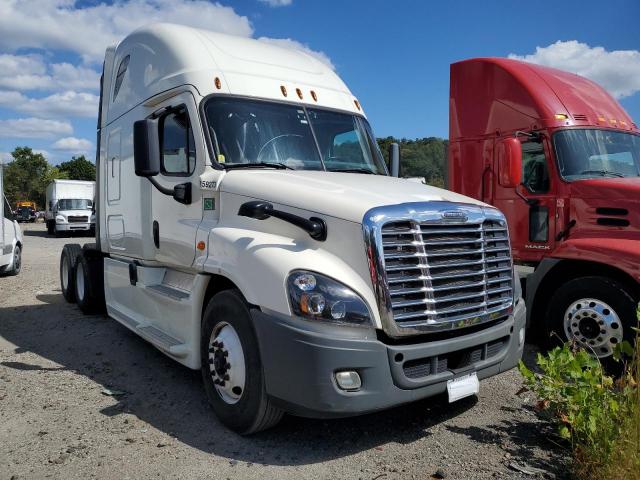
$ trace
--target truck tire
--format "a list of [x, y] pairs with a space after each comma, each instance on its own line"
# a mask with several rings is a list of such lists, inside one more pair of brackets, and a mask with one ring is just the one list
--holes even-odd
[[242, 435], [249, 435], [269, 428], [277, 424], [283, 416], [283, 412], [272, 404], [267, 394], [258, 345], [248, 305], [241, 293], [236, 290], [226, 290], [216, 294], [208, 304], [203, 317], [201, 344], [202, 375], [206, 394], [213, 409], [220, 421], [229, 428]]
[[60, 280], [62, 293], [66, 301], [70, 303], [75, 303], [75, 267], [78, 256], [81, 252], [81, 246], [78, 244], [66, 244], [63, 248], [60, 259]]
[[104, 312], [105, 308], [103, 277], [102, 258], [92, 256], [92, 254], [83, 249], [78, 255], [75, 267], [74, 277], [75, 279], [75, 293], [76, 303], [84, 314], [90, 315]]
[[13, 254], [13, 259], [12, 268], [6, 271], [6, 276], [16, 276], [20, 273], [22, 264], [22, 251], [20, 245], [16, 244]]
[[632, 328], [638, 325], [637, 311], [638, 301], [625, 284], [610, 278], [598, 276], [586, 276], [571, 280], [560, 286], [552, 296], [548, 310], [546, 328], [549, 340], [549, 346], [567, 341], [572, 341], [585, 348], [600, 359], [606, 369], [615, 369], [612, 357], [614, 346], [625, 340], [633, 344], [635, 333]]

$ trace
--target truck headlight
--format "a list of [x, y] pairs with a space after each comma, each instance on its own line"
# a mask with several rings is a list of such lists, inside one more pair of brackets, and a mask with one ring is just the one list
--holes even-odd
[[291, 308], [295, 314], [309, 319], [359, 326], [372, 326], [372, 318], [365, 301], [356, 293], [348, 287], [326, 276], [313, 272], [299, 270], [291, 273], [288, 278], [287, 285]]
[[66, 222], [66, 218], [62, 215], [57, 215], [55, 219], [56, 223], [64, 223]]

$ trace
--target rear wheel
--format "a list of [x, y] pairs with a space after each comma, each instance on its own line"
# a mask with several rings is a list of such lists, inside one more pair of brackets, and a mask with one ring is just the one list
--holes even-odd
[[77, 244], [68, 244], [63, 247], [60, 259], [60, 280], [62, 293], [66, 301], [72, 303], [76, 302], [75, 293], [75, 269], [77, 259], [81, 252], [81, 246]]
[[248, 306], [242, 295], [236, 290], [228, 290], [216, 294], [211, 300], [204, 313], [201, 341], [202, 376], [208, 399], [220, 421], [236, 432], [245, 435], [255, 433], [278, 424], [284, 413], [274, 406], [267, 395], [258, 346]]
[[547, 329], [552, 339], [574, 342], [602, 360], [605, 367], [613, 367], [612, 358], [615, 347], [624, 340], [633, 342], [635, 335], [633, 329], [638, 324], [637, 313], [637, 300], [625, 284], [609, 278], [596, 276], [575, 278], [559, 287], [551, 299], [547, 320]]
[[75, 269], [75, 296], [77, 304], [83, 313], [88, 314], [93, 314], [102, 312], [105, 308], [104, 292], [102, 271], [102, 258], [93, 256], [90, 252], [83, 250], [77, 257]]

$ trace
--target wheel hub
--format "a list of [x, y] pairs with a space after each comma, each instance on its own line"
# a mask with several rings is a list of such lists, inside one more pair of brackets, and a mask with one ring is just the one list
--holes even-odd
[[586, 348], [600, 358], [611, 356], [616, 344], [623, 341], [623, 331], [622, 324], [616, 312], [606, 303], [601, 300], [592, 298], [584, 298], [573, 302], [565, 312], [564, 321], [565, 333], [568, 339], [573, 341]]
[[209, 344], [209, 369], [216, 391], [226, 403], [233, 404], [239, 401], [244, 390], [246, 373], [245, 368], [244, 355], [238, 334], [232, 326], [225, 322], [221, 322], [213, 330]]

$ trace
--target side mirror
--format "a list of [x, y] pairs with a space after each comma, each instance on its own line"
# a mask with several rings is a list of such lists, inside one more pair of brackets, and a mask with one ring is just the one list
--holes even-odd
[[517, 187], [522, 181], [522, 149], [520, 141], [515, 136], [501, 140], [496, 146], [498, 163], [498, 176], [499, 184], [504, 187], [513, 188]]
[[135, 175], [143, 177], [152, 177], [158, 175], [160, 171], [160, 147], [158, 125], [158, 119], [154, 118], [135, 121], [133, 128], [134, 157]]
[[396, 177], [400, 177], [400, 148], [398, 143], [391, 143], [389, 146], [389, 154], [390, 172], [391, 176]]

